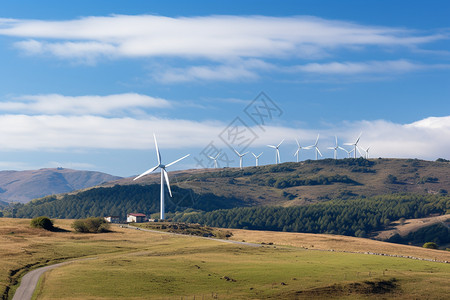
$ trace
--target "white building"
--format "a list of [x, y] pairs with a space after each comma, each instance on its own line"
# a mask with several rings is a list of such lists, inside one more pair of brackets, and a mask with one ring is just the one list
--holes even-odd
[[135, 222], [133, 223], [138, 223], [145, 222], [146, 220], [146, 215], [141, 213], [130, 213], [128, 214], [127, 215], [127, 222], [130, 223]]

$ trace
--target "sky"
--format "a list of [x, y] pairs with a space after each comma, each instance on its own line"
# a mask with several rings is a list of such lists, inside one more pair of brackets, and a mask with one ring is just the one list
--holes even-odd
[[[302, 148], [299, 152], [300, 160], [315, 159], [316, 149], [303, 149], [316, 143], [323, 158], [333, 158], [336, 144], [350, 152], [359, 136], [357, 156], [365, 155], [368, 148], [369, 157], [414, 158], [429, 160], [450, 159], [450, 4], [445, 1], [244, 1], [188, 1], [36, 1], [4, 0], [0, 13], [0, 170], [18, 170], [59, 167], [99, 171], [120, 176], [131, 176], [139, 174], [157, 164], [154, 140], [155, 134], [164, 165], [190, 153], [187, 158], [170, 167], [171, 170], [212, 167], [215, 155], [220, 167], [239, 167], [239, 159], [232, 149], [244, 154], [244, 166], [255, 165], [255, 159], [251, 153], [260, 154], [259, 164], [274, 164], [276, 151], [266, 145], [279, 145], [281, 162], [296, 161], [297, 140]], [[337, 158], [347, 158], [347, 152], [337, 148]]]

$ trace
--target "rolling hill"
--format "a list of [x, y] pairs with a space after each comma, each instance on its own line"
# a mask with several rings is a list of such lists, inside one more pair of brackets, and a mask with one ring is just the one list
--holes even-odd
[[74, 170], [61, 168], [46, 168], [46, 169], [19, 171], [0, 171], [0, 200], [4, 202], [17, 202], [26, 203], [33, 199], [55, 194], [65, 193], [90, 187], [95, 186], [108, 181], [120, 179], [119, 177], [99, 172]]
[[[190, 170], [170, 173], [173, 198], [166, 197], [166, 216], [176, 221], [197, 223], [219, 227], [316, 233], [329, 233], [370, 238], [377, 231], [386, 229], [392, 222], [403, 218], [410, 219], [450, 213], [450, 197], [447, 192], [450, 187], [450, 163], [443, 161], [432, 162], [413, 159], [331, 159], [255, 167], [222, 169]], [[122, 217], [131, 212], [140, 212], [150, 215], [159, 211], [159, 174], [151, 174], [136, 182], [129, 178], [124, 178], [81, 191], [51, 196], [34, 200], [27, 204], [16, 206], [15, 217], [33, 217], [44, 215], [54, 218], [83, 218], [91, 216], [117, 215]]]

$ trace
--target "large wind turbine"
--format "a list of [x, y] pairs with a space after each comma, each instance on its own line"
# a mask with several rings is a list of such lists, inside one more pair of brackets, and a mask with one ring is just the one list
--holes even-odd
[[243, 164], [242, 166], [243, 160], [243, 156], [245, 156], [248, 152], [248, 151], [242, 154], [241, 154], [236, 150], [233, 148], [233, 149], [238, 156], [239, 156], [240, 162], [240, 169], [243, 169]]
[[263, 152], [258, 155], [255, 155], [252, 151], [252, 154], [255, 158], [256, 162], [256, 166], [258, 166], [259, 158], [263, 153]]
[[214, 161], [214, 167], [217, 168], [218, 168], [217, 160], [220, 154], [219, 152], [216, 157], [213, 157], [208, 155], [208, 157]]
[[359, 152], [361, 156], [363, 156], [359, 148], [358, 143], [362, 134], [362, 131], [354, 143], [344, 143], [344, 145], [347, 145], [354, 146], [354, 158], [356, 158], [356, 151], [358, 151]]
[[298, 146], [296, 152], [295, 151], [294, 156], [296, 156], [297, 160], [298, 163], [299, 161], [299, 153], [301, 149], [310, 149], [310, 147], [302, 147], [297, 139], [295, 139]]
[[308, 146], [308, 148], [314, 148], [315, 150], [316, 155], [315, 156], [317, 161], [318, 159], [318, 153], [322, 158], [322, 155], [318, 147], [319, 135], [321, 134], [318, 134], [316, 141], [314, 145]]
[[162, 164], [161, 161], [161, 157], [156, 138], [155, 134], [154, 133], [154, 138], [156, 151], [157, 153], [158, 165], [146, 171], [140, 175], [133, 179], [136, 180], [154, 171], [159, 168], [161, 169], [161, 178], [160, 201], [160, 219], [164, 221], [164, 183], [165, 181], [171, 198], [172, 196], [168, 174], [166, 170], [166, 167], [168, 167], [176, 163], [189, 156], [190, 154], [187, 155], [170, 163], [166, 165]]
[[328, 149], [334, 149], [334, 159], [337, 159], [337, 150], [340, 149], [345, 151], [347, 150], [343, 148], [338, 145], [337, 135], [336, 137], [335, 135], [335, 138], [336, 142], [335, 147], [328, 147]]
[[279, 150], [280, 145], [283, 143], [284, 139], [276, 146], [272, 145], [266, 145], [269, 147], [276, 149], [276, 154], [275, 152], [276, 160], [276, 164], [281, 163], [280, 155]]

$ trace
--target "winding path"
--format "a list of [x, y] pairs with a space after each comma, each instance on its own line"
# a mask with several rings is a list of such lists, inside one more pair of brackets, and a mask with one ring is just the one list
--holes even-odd
[[64, 265], [83, 260], [92, 259], [96, 258], [85, 258], [83, 259], [73, 260], [55, 264], [39, 268], [31, 271], [26, 274], [22, 277], [20, 285], [13, 296], [13, 300], [31, 300], [32, 296], [37, 285], [39, 279], [41, 275], [47, 271]]

